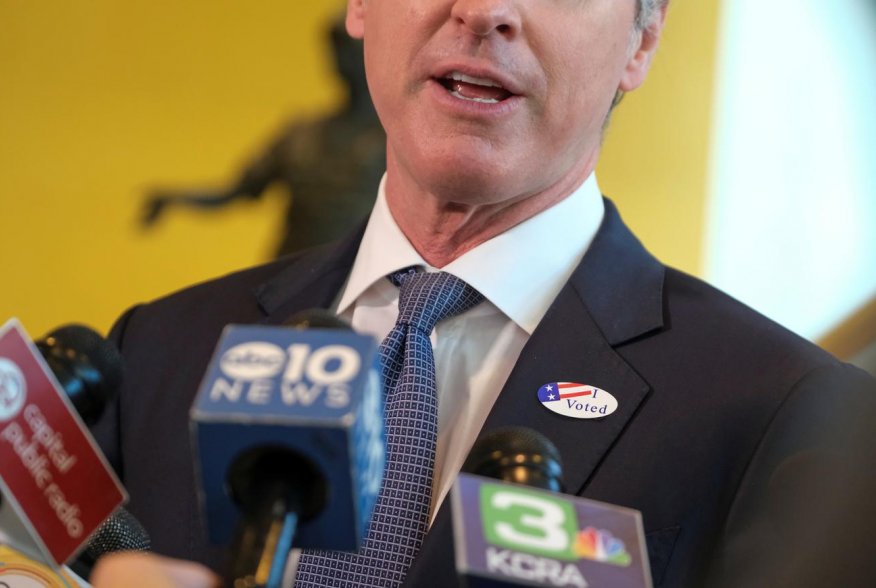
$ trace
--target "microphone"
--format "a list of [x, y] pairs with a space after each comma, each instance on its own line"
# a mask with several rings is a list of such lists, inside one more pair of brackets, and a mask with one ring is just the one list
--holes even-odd
[[651, 588], [652, 584], [640, 513], [634, 510], [558, 493], [563, 489], [561, 457], [558, 450], [544, 435], [524, 427], [507, 427], [488, 432], [478, 439], [465, 462], [451, 494], [457, 572], [470, 588], [505, 585]]
[[[34, 343], [60, 386], [83, 421], [90, 426], [96, 423], [102, 414], [107, 403], [116, 395], [123, 376], [123, 361], [115, 345], [87, 326], [76, 324], [71, 324], [57, 328]], [[120, 506], [91, 535], [84, 549], [70, 565], [78, 575], [87, 578], [98, 558], [104, 554], [116, 551], [133, 550], [144, 551], [150, 548], [150, 539], [138, 520]]]
[[142, 525], [132, 514], [120, 506], [116, 511], [105, 520], [92, 534], [84, 549], [70, 566], [72, 570], [85, 579], [89, 579], [91, 573], [99, 558], [110, 553], [125, 551], [151, 551], [151, 539]]
[[94, 425], [101, 416], [108, 401], [115, 396], [121, 383], [123, 375], [123, 363], [120, 353], [115, 345], [90, 328], [82, 325], [72, 324], [57, 328], [42, 339], [34, 342], [37, 348], [83, 421], [90, 426]]
[[352, 325], [326, 309], [314, 308], [301, 311], [294, 314], [283, 323], [284, 326], [300, 329], [336, 329], [352, 331]]
[[42, 340], [32, 343], [21, 325], [14, 318], [0, 328], [0, 486], [4, 494], [0, 515], [0, 525], [8, 542], [23, 554], [56, 567], [67, 561], [82, 548], [91, 534], [126, 498], [123, 489], [73, 407], [81, 409], [85, 420], [96, 420], [121, 378], [121, 363], [118, 353], [111, 344], [86, 327], [72, 325], [58, 329]]
[[191, 425], [200, 480], [199, 492], [211, 542], [222, 545], [232, 544], [231, 561], [226, 577], [229, 586], [280, 586], [287, 552], [293, 547], [345, 550], [357, 549], [363, 537], [383, 479], [384, 449], [382, 390], [376, 342], [370, 337], [354, 333], [346, 323], [323, 311], [308, 311], [287, 320], [298, 328], [259, 326], [229, 326], [224, 330], [190, 413]]
[[[80, 324], [71, 324], [57, 328], [34, 343], [81, 418], [89, 426], [93, 426], [99, 419], [108, 403], [117, 395], [124, 373], [123, 360], [117, 347], [91, 328]], [[76, 573], [87, 579], [99, 556], [118, 551], [148, 551], [151, 547], [151, 541], [147, 533], [138, 520], [121, 506], [93, 532], [85, 548], [71, 565]]]
[[463, 472], [546, 490], [553, 492], [562, 492], [564, 488], [562, 477], [562, 462], [558, 450], [545, 436], [532, 429], [524, 427], [505, 427], [493, 430], [481, 436], [474, 445], [462, 467]]

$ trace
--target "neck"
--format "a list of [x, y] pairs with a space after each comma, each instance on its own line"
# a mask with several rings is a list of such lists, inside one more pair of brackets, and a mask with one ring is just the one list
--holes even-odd
[[443, 267], [475, 247], [549, 208], [572, 194], [593, 172], [598, 153], [594, 153], [592, 157], [555, 183], [537, 192], [514, 195], [500, 202], [477, 204], [461, 202], [452, 195], [433, 192], [414, 182], [389, 160], [388, 164], [386, 188], [387, 203], [395, 221], [407, 239], [428, 264], [437, 268]]

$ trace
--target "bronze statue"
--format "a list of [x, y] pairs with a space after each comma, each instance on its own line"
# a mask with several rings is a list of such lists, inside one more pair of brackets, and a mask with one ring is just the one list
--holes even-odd
[[342, 21], [331, 26], [330, 35], [338, 74], [346, 83], [349, 93], [348, 102], [342, 110], [326, 118], [293, 122], [285, 127], [265, 151], [246, 166], [236, 183], [224, 190], [207, 191], [157, 190], [150, 193], [145, 203], [142, 220], [144, 226], [154, 225], [169, 206], [183, 206], [204, 209], [221, 208], [238, 199], [259, 199], [271, 183], [279, 182], [287, 188], [290, 196], [284, 234], [277, 249], [278, 256], [338, 238], [368, 214], [374, 202], [379, 182], [385, 168], [385, 136], [370, 99], [365, 78], [362, 43], [347, 36]]

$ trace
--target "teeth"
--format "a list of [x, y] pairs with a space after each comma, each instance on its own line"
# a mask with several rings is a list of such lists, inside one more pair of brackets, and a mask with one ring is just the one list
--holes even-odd
[[471, 97], [466, 97], [462, 95], [457, 91], [451, 91], [450, 94], [455, 97], [464, 100], [472, 101], [481, 103], [492, 104], [496, 104], [500, 100], [483, 98]]
[[500, 84], [492, 80], [483, 78], [478, 78], [461, 73], [457, 71], [452, 71], [447, 77], [455, 81], [459, 81], [467, 83], [490, 87], [503, 88]]

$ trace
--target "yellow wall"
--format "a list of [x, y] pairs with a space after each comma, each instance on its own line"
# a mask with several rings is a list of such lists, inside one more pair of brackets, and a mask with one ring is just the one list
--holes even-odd
[[[17, 315], [34, 337], [63, 322], [80, 321], [105, 330], [125, 307], [197, 281], [258, 262], [269, 256], [283, 203], [279, 195], [207, 216], [176, 211], [153, 231], [143, 232], [134, 224], [145, 189], [150, 186], [210, 186], [230, 181], [235, 171], [288, 116], [324, 113], [337, 103], [340, 88], [333, 80], [322, 30], [342, 1], [316, 0], [232, 2], [226, 0], [43, 2], [5, 0], [0, 2], [0, 243], [3, 273], [0, 288], [0, 320]], [[600, 171], [603, 190], [615, 198], [625, 216], [659, 255], [690, 270], [697, 270], [705, 181], [706, 144], [717, 9], [711, 2], [674, 0], [667, 36], [651, 79], [643, 90], [628, 97], [616, 117]], [[664, 230], [670, 217], [673, 231]]]
[[713, 75], [716, 53], [720, 3], [716, 0], [670, 0], [669, 14], [662, 43], [646, 83], [642, 88], [626, 96], [613, 118], [598, 170], [601, 190], [617, 203], [623, 217], [649, 249], [664, 262], [699, 276], [701, 270], [713, 95]]

